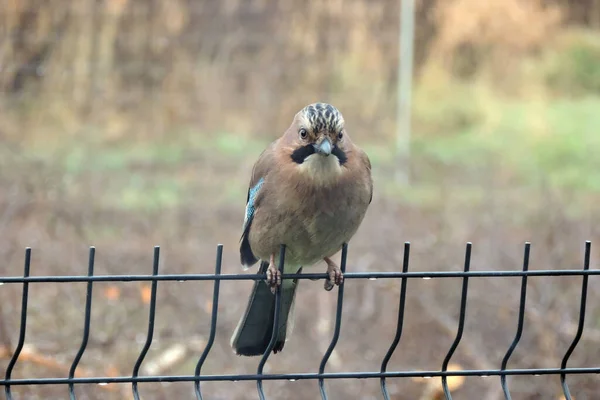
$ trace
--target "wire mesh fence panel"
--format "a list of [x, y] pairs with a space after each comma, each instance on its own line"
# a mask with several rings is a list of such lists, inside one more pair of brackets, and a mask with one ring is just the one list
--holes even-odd
[[[30, 276], [32, 248], [26, 248], [23, 276], [0, 276], [0, 284], [22, 285], [20, 324], [18, 339], [1, 383], [7, 400], [18, 398], [12, 393], [16, 388], [25, 386], [66, 385], [71, 400], [77, 398], [74, 387], [85, 384], [130, 384], [134, 399], [141, 398], [137, 384], [154, 382], [167, 383], [189, 382], [197, 399], [203, 399], [202, 382], [225, 382], [256, 381], [257, 393], [253, 396], [246, 392], [247, 398], [265, 399], [269, 397], [263, 387], [263, 381], [293, 381], [308, 380], [317, 381], [321, 399], [328, 399], [327, 382], [340, 379], [380, 379], [380, 396], [390, 400], [387, 384], [391, 379], [424, 378], [440, 378], [439, 392], [433, 394], [452, 400], [452, 392], [459, 390], [461, 385], [449, 384], [449, 377], [495, 377], [505, 399], [512, 399], [509, 377], [551, 375], [560, 381], [564, 399], [572, 399], [569, 376], [600, 374], [600, 365], [586, 367], [569, 365], [569, 360], [585, 332], [585, 322], [589, 276], [600, 275], [600, 270], [590, 269], [591, 243], [586, 241], [582, 269], [548, 270], [528, 270], [531, 244], [525, 243], [522, 271], [474, 271], [470, 269], [472, 243], [467, 243], [463, 271], [409, 272], [410, 244], [405, 242], [402, 272], [346, 272], [348, 245], [343, 245], [340, 266], [347, 282], [357, 279], [380, 279], [399, 280], [401, 285], [397, 321], [397, 329], [387, 352], [382, 358], [380, 371], [325, 372], [328, 362], [343, 330], [341, 322], [344, 309], [344, 284], [340, 285], [336, 301], [334, 330], [328, 347], [322, 358], [317, 372], [281, 373], [266, 373], [264, 368], [271, 354], [279, 332], [274, 328], [268, 348], [258, 360], [256, 373], [240, 374], [202, 374], [202, 367], [210, 352], [215, 339], [220, 302], [219, 289], [222, 282], [232, 280], [261, 280], [267, 277], [263, 274], [221, 274], [223, 245], [217, 246], [215, 274], [159, 274], [160, 248], [154, 247], [152, 275], [94, 275], [95, 247], [89, 248], [88, 275], [72, 276]], [[122, 376], [76, 376], [77, 367], [86, 350], [91, 331], [92, 291], [96, 282], [150, 282], [149, 313], [147, 320], [147, 333], [131, 374]], [[87, 283], [83, 331], [81, 343], [66, 377], [48, 378], [13, 377], [13, 371], [18, 362], [25, 362], [23, 351], [26, 337], [29, 312], [28, 303], [30, 284], [56, 282], [66, 285], [81, 282]], [[192, 373], [179, 375], [139, 375], [140, 369], [152, 344], [155, 324], [158, 284], [167, 281], [214, 281], [210, 326], [210, 336]], [[407, 286], [416, 278], [429, 279], [460, 278], [462, 282], [458, 320], [455, 337], [438, 370], [390, 370], [388, 363], [402, 338], [405, 299]], [[582, 278], [579, 299], [580, 307], [576, 332], [559, 365], [546, 368], [509, 368], [510, 359], [523, 333], [528, 278], [542, 276], [564, 277], [573, 276]], [[449, 370], [448, 366], [461, 342], [464, 329], [470, 322], [466, 319], [469, 281], [475, 279], [499, 279], [505, 277], [520, 277], [521, 286], [516, 334], [498, 368]], [[281, 246], [279, 267], [284, 279], [325, 279], [327, 274], [315, 273], [284, 274], [285, 246]], [[277, 327], [281, 298], [281, 286], [274, 294], [276, 300], [274, 327]]]

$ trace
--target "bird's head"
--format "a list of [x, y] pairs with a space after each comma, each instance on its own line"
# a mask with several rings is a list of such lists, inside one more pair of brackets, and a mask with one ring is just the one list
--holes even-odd
[[290, 128], [286, 134], [291, 151], [291, 158], [300, 170], [307, 173], [318, 181], [325, 182], [338, 176], [347, 160], [346, 145], [347, 140], [344, 124], [344, 118], [337, 108], [329, 104], [323, 103], [315, 103], [307, 106], [297, 113]]

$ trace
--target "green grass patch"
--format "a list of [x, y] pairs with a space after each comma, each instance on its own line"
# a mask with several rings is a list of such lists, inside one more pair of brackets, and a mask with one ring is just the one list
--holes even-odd
[[[563, 98], [540, 97], [529, 99], [508, 98], [495, 94], [491, 87], [481, 82], [461, 82], [439, 76], [415, 87], [414, 128], [411, 146], [411, 163], [415, 178], [409, 187], [399, 187], [389, 172], [394, 169], [395, 149], [393, 143], [373, 143], [357, 140], [370, 156], [376, 181], [378, 194], [425, 207], [436, 207], [448, 196], [439, 187], [458, 187], [451, 195], [460, 196], [460, 202], [475, 204], [483, 202], [487, 182], [513, 191], [549, 189], [584, 197], [600, 193], [600, 96], [593, 95]], [[251, 165], [269, 142], [262, 139], [255, 139], [250, 135], [199, 132], [193, 129], [176, 130], [158, 141], [103, 143], [91, 139], [75, 140], [69, 139], [26, 148], [18, 160], [5, 163], [11, 165], [41, 162], [56, 174], [65, 176], [62, 183], [73, 196], [85, 191], [90, 178], [99, 178], [106, 186], [94, 189], [101, 193], [98, 199], [102, 205], [128, 210], [151, 211], [180, 206], [187, 202], [197, 201], [198, 193], [208, 193], [211, 201], [238, 204], [245, 196], [246, 186], [240, 184], [238, 165]]]

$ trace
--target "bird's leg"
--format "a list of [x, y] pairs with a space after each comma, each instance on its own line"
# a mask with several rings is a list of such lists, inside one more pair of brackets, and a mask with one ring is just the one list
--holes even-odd
[[339, 285], [343, 283], [343, 275], [340, 269], [328, 256], [323, 259], [327, 264], [327, 274], [328, 276], [324, 282], [324, 286], [325, 290], [330, 291], [335, 285]]
[[274, 258], [276, 257], [274, 253], [270, 255], [269, 265], [266, 272], [267, 277], [266, 281], [270, 288], [273, 293], [275, 293], [277, 286], [281, 285], [281, 276], [280, 272], [275, 264]]

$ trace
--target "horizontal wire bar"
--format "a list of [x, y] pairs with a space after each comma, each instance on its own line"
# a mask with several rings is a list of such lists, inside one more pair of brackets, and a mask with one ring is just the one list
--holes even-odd
[[0, 386], [11, 385], [35, 385], [78, 384], [99, 384], [144, 382], [145, 383], [159, 382], [226, 381], [288, 380], [349, 379], [398, 378], [423, 377], [477, 376], [482, 377], [507, 375], [514, 376], [533, 375], [588, 374], [600, 374], [600, 367], [592, 367], [588, 368], [557, 368], [489, 370], [415, 371], [391, 371], [383, 373], [374, 371], [364, 372], [316, 373], [263, 374], [238, 374], [206, 375], [198, 376], [192, 375], [146, 376], [130, 377], [132, 376], [106, 377], [58, 378], [40, 378], [0, 380]]
[[[55, 283], [101, 281], [106, 282], [161, 281], [203, 281], [226, 280], [266, 280], [266, 274], [223, 274], [218, 276], [214, 274], [163, 274], [161, 275], [106, 275], [86, 276], [82, 275], [66, 276], [32, 276], [28, 277], [18, 276], [0, 277], [0, 283], [21, 283], [25, 282], [38, 283]], [[372, 279], [413, 278], [452, 278], [475, 277], [510, 277], [533, 276], [591, 276], [600, 275], [600, 269], [588, 270], [570, 270], [554, 270], [512, 271], [508, 270], [490, 271], [472, 271], [468, 272], [454, 271], [408, 272], [368, 272], [346, 273], [343, 279]], [[283, 274], [282, 279], [327, 279], [327, 273], [302, 273], [300, 274]]]

